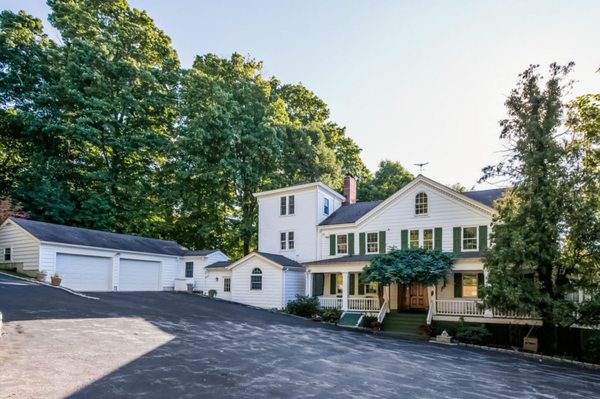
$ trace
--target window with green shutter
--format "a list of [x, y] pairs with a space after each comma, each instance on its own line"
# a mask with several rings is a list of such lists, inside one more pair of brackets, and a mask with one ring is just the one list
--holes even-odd
[[313, 276], [313, 296], [322, 296], [324, 292], [324, 274], [322, 273], [314, 273]]
[[434, 249], [437, 251], [442, 251], [442, 228], [440, 227], [434, 229]]
[[350, 255], [354, 255], [355, 251], [354, 250], [354, 242], [355, 238], [354, 237], [354, 233], [349, 233], [348, 236], [348, 254]]
[[382, 254], [386, 253], [386, 231], [380, 231], [379, 234], [379, 253]]
[[337, 295], [337, 274], [332, 273], [331, 275], [330, 273], [330, 295]]
[[484, 286], [484, 273], [478, 273], [477, 276], [478, 283], [477, 286], [477, 297], [480, 298], [481, 298], [481, 290]]
[[336, 253], [336, 235], [334, 234], [330, 234], [329, 238], [330, 240], [330, 256], [334, 256]]
[[461, 227], [454, 227], [453, 230], [453, 252], [456, 254], [460, 254], [461, 250]]
[[355, 291], [355, 273], [350, 273], [349, 276], [349, 295], [354, 295]]
[[362, 273], [358, 273], [358, 295], [364, 295], [364, 284], [362, 280]]
[[454, 273], [454, 297], [457, 298], [462, 298], [462, 273]]
[[359, 236], [359, 247], [360, 255], [364, 255], [366, 252], [366, 242], [365, 233], [360, 233]]

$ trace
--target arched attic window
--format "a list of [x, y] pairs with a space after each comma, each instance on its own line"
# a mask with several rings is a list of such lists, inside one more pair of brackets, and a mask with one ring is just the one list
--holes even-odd
[[415, 214], [418, 215], [426, 215], [428, 212], [428, 197], [426, 193], [422, 192], [416, 195], [415, 200]]
[[255, 268], [252, 270], [251, 279], [251, 290], [262, 290], [262, 272], [260, 268]]

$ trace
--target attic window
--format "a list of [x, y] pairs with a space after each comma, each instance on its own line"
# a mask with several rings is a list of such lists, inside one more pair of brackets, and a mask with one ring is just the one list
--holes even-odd
[[426, 215], [428, 212], [428, 198], [426, 193], [421, 192], [416, 195], [415, 200], [415, 214], [418, 215]]

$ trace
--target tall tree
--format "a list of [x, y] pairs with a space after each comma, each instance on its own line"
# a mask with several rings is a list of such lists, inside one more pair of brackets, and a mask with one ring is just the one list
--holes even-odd
[[574, 271], [567, 267], [561, 258], [561, 238], [564, 233], [565, 199], [563, 183], [567, 172], [564, 164], [565, 150], [559, 138], [564, 128], [564, 109], [563, 96], [566, 88], [565, 79], [573, 65], [561, 66], [552, 63], [545, 83], [536, 66], [532, 66], [520, 75], [520, 81], [506, 101], [508, 118], [501, 122], [502, 132], [500, 137], [505, 141], [509, 154], [507, 159], [497, 165], [484, 169], [484, 180], [499, 176], [509, 180], [513, 185], [509, 194], [497, 204], [497, 216], [494, 222], [491, 236], [492, 246], [485, 256], [485, 267], [488, 272], [488, 284], [483, 291], [484, 301], [488, 306], [504, 310], [517, 310], [539, 315], [542, 319], [544, 333], [542, 344], [546, 352], [556, 352], [558, 348], [558, 326], [565, 322], [573, 310], [572, 303], [565, 298], [570, 292], [569, 276]]
[[364, 181], [359, 184], [358, 191], [358, 200], [365, 201], [384, 200], [399, 190], [413, 180], [414, 176], [403, 167], [399, 162], [395, 162], [388, 160], [384, 160], [380, 162], [378, 170], [374, 173], [374, 178], [369, 180]]

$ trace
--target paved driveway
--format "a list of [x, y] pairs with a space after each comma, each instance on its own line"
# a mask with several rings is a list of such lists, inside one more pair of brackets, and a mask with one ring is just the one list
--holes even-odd
[[227, 398], [359, 397], [446, 398], [600, 398], [600, 373], [547, 362], [542, 363], [511, 355], [379, 337], [228, 303], [177, 293], [102, 293], [99, 301], [80, 298], [58, 290], [0, 276], [0, 309], [4, 314], [4, 335], [0, 340], [0, 396], [9, 398], [54, 397]]

